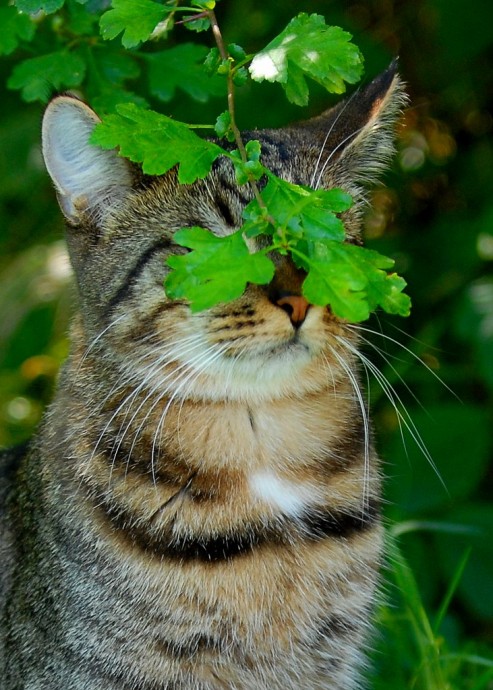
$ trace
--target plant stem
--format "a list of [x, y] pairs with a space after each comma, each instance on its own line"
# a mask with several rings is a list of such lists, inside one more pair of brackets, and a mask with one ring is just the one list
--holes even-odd
[[175, 25], [181, 25], [195, 21], [199, 19], [206, 18], [210, 17], [209, 16], [209, 11], [205, 11], [199, 14], [195, 14], [191, 17], [187, 17], [179, 21], [175, 22]]
[[[242, 160], [245, 165], [248, 161], [248, 156], [242, 139], [241, 134], [236, 122], [235, 111], [234, 88], [233, 73], [231, 69], [228, 72], [228, 95], [227, 99], [228, 103], [228, 110], [230, 117], [230, 124], [239, 153]], [[216, 16], [213, 10], [208, 10], [207, 14], [211, 23], [212, 32], [222, 60], [227, 61], [231, 60], [230, 56], [226, 48], [217, 20]], [[266, 205], [260, 194], [260, 192], [253, 176], [247, 173], [250, 186], [254, 194], [256, 200], [260, 207], [265, 209]]]

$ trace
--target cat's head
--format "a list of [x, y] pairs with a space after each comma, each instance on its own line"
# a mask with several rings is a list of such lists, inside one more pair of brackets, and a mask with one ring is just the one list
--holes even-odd
[[[156, 386], [156, 380], [178, 394], [202, 397], [273, 397], [313, 390], [320, 386], [320, 369], [337, 363], [335, 334], [352, 339], [354, 333], [327, 308], [309, 305], [301, 294], [303, 275], [286, 257], [276, 257], [276, 274], [270, 286], [250, 285], [239, 299], [193, 315], [185, 302], [168, 300], [163, 289], [167, 255], [187, 251], [173, 243], [173, 233], [183, 227], [202, 226], [222, 237], [242, 226], [242, 210], [251, 197], [247, 187], [238, 187], [230, 161], [220, 158], [207, 178], [190, 185], [179, 185], [175, 171], [150, 179], [116, 153], [89, 145], [88, 138], [99, 118], [89, 107], [71, 95], [56, 97], [47, 108], [43, 123], [43, 151], [47, 169], [54, 182], [61, 208], [67, 220], [67, 239], [78, 286], [82, 320], [87, 346], [102, 352], [107, 361], [121, 362]], [[395, 123], [404, 101], [402, 85], [393, 65], [368, 86], [315, 119], [285, 129], [256, 131], [246, 135], [261, 140], [263, 163], [280, 177], [295, 183], [326, 188], [340, 187], [352, 195], [356, 204], [342, 216], [350, 242], [359, 240], [368, 188], [387, 165], [392, 154]]]

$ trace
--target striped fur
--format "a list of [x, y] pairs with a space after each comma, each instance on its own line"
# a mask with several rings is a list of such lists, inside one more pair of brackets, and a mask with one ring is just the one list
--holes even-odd
[[[70, 355], [60, 377], [58, 391], [39, 432], [26, 451], [5, 456], [1, 491], [6, 500], [2, 525], [3, 594], [1, 671], [5, 690], [290, 690], [351, 690], [359, 687], [377, 582], [382, 537], [378, 462], [373, 450], [366, 409], [358, 386], [357, 333], [327, 309], [311, 305], [301, 325], [293, 323], [280, 295], [298, 295], [303, 276], [284, 257], [276, 257], [276, 275], [271, 286], [249, 286], [240, 299], [192, 316], [185, 303], [168, 301], [163, 294], [164, 257], [183, 250], [172, 243], [175, 229], [200, 224], [223, 236], [239, 226], [248, 191], [236, 187], [230, 165], [220, 161], [206, 180], [179, 187], [174, 173], [150, 180], [110, 152], [95, 151], [85, 140], [97, 117], [84, 104], [65, 96], [49, 105], [44, 125], [44, 154], [67, 220], [67, 239], [79, 291], [80, 311], [72, 326]], [[366, 178], [373, 178], [392, 154], [393, 125], [403, 102], [402, 88], [393, 67], [355, 97], [302, 127], [252, 133], [261, 140], [265, 164], [290, 181], [348, 188], [359, 203], [344, 218], [351, 241], [358, 241]]]

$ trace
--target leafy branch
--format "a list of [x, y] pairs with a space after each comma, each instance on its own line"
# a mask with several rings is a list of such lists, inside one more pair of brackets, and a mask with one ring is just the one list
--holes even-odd
[[[0, 52], [8, 53], [35, 38], [35, 13], [58, 13], [60, 20], [51, 24], [56, 28], [56, 51], [31, 57], [14, 68], [8, 87], [22, 90], [25, 100], [47, 100], [51, 91], [74, 87], [85, 88], [95, 106], [108, 113], [92, 134], [92, 142], [108, 150], [118, 147], [121, 155], [141, 164], [145, 173], [158, 176], [177, 166], [178, 182], [187, 185], [207, 176], [218, 157], [227, 157], [234, 166], [237, 183], [251, 186], [253, 201], [243, 210], [244, 225], [228, 237], [215, 237], [207, 228], [184, 228], [175, 234], [175, 242], [193, 251], [167, 259], [171, 269], [164, 286], [169, 297], [189, 300], [193, 312], [239, 297], [248, 283], [266, 284], [273, 278], [272, 251], [290, 256], [295, 265], [307, 274], [301, 290], [312, 304], [329, 305], [337, 316], [350, 321], [362, 321], [378, 306], [391, 313], [408, 315], [411, 300], [402, 292], [406, 281], [390, 271], [393, 261], [367, 249], [346, 243], [341, 215], [351, 207], [352, 199], [340, 190], [316, 190], [286, 182], [276, 176], [262, 164], [260, 141], [244, 142], [236, 122], [235, 91], [249, 80], [277, 82], [293, 104], [306, 105], [309, 97], [309, 80], [314, 80], [332, 93], [343, 93], [346, 84], [360, 80], [363, 58], [348, 34], [338, 27], [327, 26], [323, 17], [301, 13], [290, 21], [284, 30], [256, 55], [248, 55], [240, 45], [225, 43], [215, 13], [215, 0], [190, 0], [190, 6], [180, 5], [180, 0], [114, 0], [107, 11], [101, 2], [97, 14], [75, 0], [17, 0], [17, 8], [2, 10], [7, 28]], [[178, 87], [200, 101], [224, 91], [226, 80], [227, 110], [218, 116], [214, 129], [219, 140], [236, 143], [235, 151], [199, 137], [193, 130], [211, 125], [188, 125], [149, 109], [145, 98], [126, 89], [126, 80], [139, 78], [143, 67], [147, 70], [151, 95], [169, 101]], [[211, 30], [216, 46], [210, 50], [191, 42], [160, 51], [140, 50], [141, 43], [165, 38], [178, 22], [192, 31]], [[262, 249], [252, 254], [246, 242], [262, 234]], [[98, 14], [102, 42], [94, 33]], [[121, 52], [114, 47], [118, 36], [125, 51]], [[262, 177], [267, 183], [260, 193], [258, 182]]]

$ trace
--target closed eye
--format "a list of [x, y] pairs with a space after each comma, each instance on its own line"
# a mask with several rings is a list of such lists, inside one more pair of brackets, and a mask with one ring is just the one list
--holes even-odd
[[228, 205], [221, 199], [216, 199], [216, 205], [218, 210], [221, 214], [225, 222], [228, 226], [232, 228], [236, 225], [230, 209]]
[[141, 254], [138, 258], [135, 263], [122, 280], [120, 286], [108, 301], [105, 308], [105, 317], [109, 318], [113, 310], [120, 302], [124, 300], [127, 295], [132, 289], [137, 279], [147, 265], [149, 261], [154, 254], [170, 247], [171, 243], [170, 238], [162, 237]]

